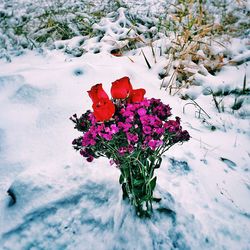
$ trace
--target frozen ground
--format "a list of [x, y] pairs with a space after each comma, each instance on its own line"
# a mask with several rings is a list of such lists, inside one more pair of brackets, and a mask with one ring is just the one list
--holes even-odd
[[[249, 95], [241, 95], [243, 106], [234, 112], [231, 107], [235, 102], [235, 97], [231, 95], [222, 97], [216, 96], [217, 100], [224, 103], [224, 112], [219, 113], [208, 90], [219, 91], [240, 91], [246, 73], [246, 85], [249, 86], [250, 72], [249, 62], [224, 66], [220, 72], [215, 75], [195, 73], [194, 77], [198, 85], [185, 91], [199, 106], [189, 99], [183, 100], [176, 96], [170, 96], [165, 89], [160, 89], [162, 82], [158, 77], [158, 73], [166, 62], [165, 58], [156, 54], [157, 64], [152, 64], [154, 60], [148, 47], [142, 48], [153, 66], [149, 71], [139, 48], [119, 58], [109, 54], [110, 42], [104, 39], [98, 43], [93, 39], [85, 42], [83, 46], [87, 52], [80, 57], [73, 57], [59, 50], [27, 51], [22, 55], [11, 58], [11, 63], [0, 60], [0, 250], [47, 249], [55, 250], [68, 249], [73, 250], [102, 249], [106, 250], [135, 249], [163, 250], [170, 249], [207, 249], [246, 250], [250, 249], [250, 173], [249, 128], [250, 104]], [[111, 82], [123, 76], [129, 76], [135, 88], [144, 87], [147, 91], [146, 97], [160, 98], [171, 106], [173, 114], [182, 117], [183, 127], [189, 131], [192, 137], [189, 142], [175, 146], [165, 154], [161, 168], [157, 172], [158, 179], [156, 195], [164, 199], [154, 207], [155, 213], [150, 220], [137, 219], [128, 205], [122, 201], [120, 187], [118, 182], [119, 170], [109, 165], [108, 159], [99, 159], [87, 164], [72, 148], [71, 142], [78, 134], [69, 118], [74, 113], [81, 114], [92, 105], [86, 91], [94, 84], [102, 82], [108, 93]], [[246, 39], [234, 39], [227, 48], [227, 52], [236, 62], [249, 57], [249, 45]], [[70, 47], [78, 38], [68, 41], [56, 42]], [[99, 54], [92, 53], [91, 47], [102, 47]]]

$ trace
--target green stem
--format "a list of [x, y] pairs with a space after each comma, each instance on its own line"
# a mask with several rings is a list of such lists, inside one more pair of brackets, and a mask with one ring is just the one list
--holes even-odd
[[124, 171], [124, 175], [123, 174], [122, 172], [123, 177], [124, 176], [125, 176], [124, 180], [125, 178], [125, 188], [128, 195], [129, 200], [131, 198], [129, 197], [131, 193], [129, 186], [128, 177], [126, 174], [126, 171]]
[[109, 148], [111, 150], [113, 157], [117, 159], [118, 161], [119, 159], [118, 155], [117, 157], [118, 150], [117, 149], [112, 147], [107, 143], [104, 142], [106, 141], [102, 140], [104, 139], [100, 137], [102, 142], [103, 146]]
[[131, 191], [133, 198], [133, 202], [135, 206], [138, 206], [137, 201], [135, 198], [136, 197], [134, 191], [133, 176], [132, 177], [131, 167], [129, 167], [129, 171], [131, 180], [131, 184], [132, 190], [131, 189], [132, 193]]

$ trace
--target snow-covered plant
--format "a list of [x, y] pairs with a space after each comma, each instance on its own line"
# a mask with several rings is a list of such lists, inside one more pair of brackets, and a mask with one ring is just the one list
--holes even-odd
[[214, 16], [209, 11], [209, 6], [204, 1], [194, 0], [174, 0], [175, 4], [172, 4], [171, 11], [166, 17], [165, 24], [162, 19], [160, 25], [159, 23], [160, 30], [165, 31], [167, 41], [170, 36], [171, 45], [166, 47], [165, 54], [167, 55], [168, 61], [166, 65], [160, 73], [159, 77], [163, 78], [162, 86], [169, 90], [169, 93], [174, 95], [181, 92], [182, 88], [187, 88], [191, 85], [195, 84], [195, 74], [198, 73], [204, 75], [213, 74], [221, 69], [225, 62], [225, 59], [223, 53], [215, 52], [213, 46], [220, 44], [221, 48], [225, 47], [222, 42], [217, 41], [215, 36], [222, 27], [214, 22]]
[[189, 140], [190, 136], [186, 130], [182, 130], [180, 123], [180, 118], [170, 119], [171, 113], [171, 108], [167, 105], [163, 104], [159, 99], [152, 98], [150, 99], [144, 98], [146, 91], [143, 89], [133, 89], [128, 77], [124, 77], [112, 83], [111, 92], [112, 97], [111, 101], [103, 89], [102, 84], [98, 84], [92, 87], [88, 93], [93, 102], [93, 111], [88, 110], [78, 118], [76, 114], [70, 118], [75, 124], [75, 128], [84, 134], [72, 142], [75, 149], [80, 151], [80, 154], [90, 162], [95, 158], [102, 156], [106, 157], [111, 160], [111, 164], [115, 164], [119, 168], [121, 173], [119, 182], [122, 186], [123, 198], [128, 198], [135, 208], [138, 216], [149, 216], [152, 211], [152, 202], [159, 200], [153, 197], [153, 192], [156, 185], [156, 176], [154, 176], [154, 170], [160, 167], [162, 159], [161, 157], [170, 147], [179, 142], [183, 142]]

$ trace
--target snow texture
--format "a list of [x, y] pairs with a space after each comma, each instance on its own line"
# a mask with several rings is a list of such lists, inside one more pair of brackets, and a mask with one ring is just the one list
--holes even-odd
[[[148, 71], [140, 56], [134, 56], [133, 63], [125, 57], [118, 58], [106, 53], [95, 54], [86, 54], [80, 58], [72, 58], [55, 51], [42, 56], [33, 53], [13, 59], [12, 63], [1, 62], [1, 68], [4, 73], [0, 78], [1, 86], [1, 117], [0, 121], [1, 151], [1, 241], [2, 249], [180, 249], [235, 249], [240, 245], [242, 249], [247, 249], [249, 245], [250, 214], [249, 205], [249, 156], [248, 149], [249, 139], [249, 120], [237, 118], [232, 114], [217, 114], [216, 110], [208, 101], [208, 97], [200, 95], [200, 101], [213, 118], [212, 122], [218, 128], [214, 131], [195, 117], [192, 107], [186, 107], [185, 114], [181, 111], [186, 102], [175, 97], [167, 96], [165, 92], [159, 89], [160, 80]], [[108, 93], [111, 81], [128, 74], [136, 88], [143, 85], [147, 90], [147, 96], [160, 98], [171, 105], [173, 113], [182, 117], [184, 127], [189, 130], [192, 138], [188, 143], [172, 148], [164, 158], [162, 166], [157, 173], [158, 181], [156, 195], [163, 198], [162, 202], [155, 206], [155, 212], [151, 220], [141, 220], [135, 217], [133, 211], [121, 198], [121, 192], [118, 182], [119, 170], [109, 165], [108, 160], [100, 159], [90, 164], [85, 162], [71, 147], [71, 141], [77, 134], [68, 118], [75, 112], [80, 113], [92, 106], [86, 92], [95, 83], [102, 82]]]
[[[246, 86], [249, 86], [250, 72], [249, 62], [245, 61], [249, 54], [249, 46], [244, 39], [234, 39], [227, 47], [227, 52], [231, 54], [235, 62], [244, 60], [241, 64], [229, 64], [215, 75], [193, 72], [197, 85], [185, 91], [192, 99], [185, 100], [167, 94], [165, 90], [160, 88], [162, 82], [157, 75], [168, 60], [156, 52], [157, 63], [153, 64], [154, 59], [149, 46], [141, 45], [152, 67], [149, 71], [139, 48], [121, 57], [115, 57], [109, 53], [113, 45], [103, 35], [103, 40], [99, 41], [95, 38], [86, 39], [83, 45], [85, 52], [80, 56], [72, 56], [59, 49], [28, 51], [21, 55], [11, 57], [11, 62], [0, 61], [0, 249], [7, 250], [50, 249], [54, 250], [69, 249], [87, 250], [92, 249], [114, 250], [127, 249], [145, 250], [188, 249], [209, 249], [246, 250], [250, 249], [250, 179], [249, 124], [250, 106], [249, 95], [242, 96], [244, 105], [237, 110], [231, 108], [236, 101], [232, 95], [223, 98], [224, 112], [219, 113], [215, 106], [211, 92], [240, 90], [246, 74]], [[172, 107], [173, 114], [181, 117], [183, 128], [188, 130], [192, 138], [184, 145], [176, 145], [164, 155], [161, 168], [157, 170], [157, 183], [155, 196], [163, 198], [159, 204], [154, 204], [154, 213], [151, 219], [142, 220], [136, 217], [132, 208], [122, 198], [121, 189], [118, 182], [119, 170], [109, 164], [107, 159], [101, 158], [89, 164], [72, 148], [71, 141], [80, 134], [75, 131], [69, 117], [75, 113], [80, 114], [91, 108], [91, 101], [87, 94], [92, 85], [103, 82], [104, 89], [109, 93], [111, 82], [124, 76], [129, 76], [134, 88], [145, 87], [147, 97], [159, 98]], [[103, 19], [95, 29], [105, 28], [105, 34], [115, 37], [114, 27], [121, 29], [121, 36], [126, 30], [126, 24], [123, 29], [118, 21], [109, 17]], [[80, 38], [76, 37], [66, 41], [57, 41], [55, 45], [76, 48]], [[155, 44], [167, 44], [169, 40], [159, 39]], [[93, 53], [92, 48], [99, 47], [101, 53]], [[119, 18], [124, 21], [122, 9], [120, 9]], [[213, 48], [224, 52], [225, 48]], [[139, 9], [144, 7], [138, 3]]]

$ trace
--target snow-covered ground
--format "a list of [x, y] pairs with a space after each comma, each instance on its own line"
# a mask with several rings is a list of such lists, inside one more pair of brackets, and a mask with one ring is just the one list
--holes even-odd
[[[27, 51], [22, 55], [11, 58], [11, 63], [0, 60], [0, 249], [7, 250], [39, 249], [48, 250], [75, 249], [79, 250], [92, 249], [116, 250], [125, 249], [154, 249], [158, 250], [177, 249], [208, 249], [245, 250], [250, 249], [250, 153], [249, 149], [250, 107], [249, 95], [241, 96], [243, 103], [241, 108], [234, 111], [230, 108], [236, 102], [233, 96], [216, 97], [218, 102], [223, 102], [224, 112], [218, 112], [211, 94], [207, 91], [232, 91], [241, 89], [246, 74], [246, 86], [249, 87], [250, 71], [249, 62], [238, 64], [228, 64], [216, 75], [195, 73], [194, 78], [198, 85], [183, 91], [195, 100], [183, 100], [176, 95], [171, 97], [164, 88], [160, 89], [162, 81], [158, 79], [158, 74], [167, 60], [156, 53], [157, 64], [153, 64], [154, 59], [150, 47], [143, 47], [144, 52], [153, 66], [149, 70], [139, 49], [121, 57], [115, 57], [109, 53], [110, 42], [104, 39], [100, 43], [92, 38], [84, 43], [86, 53], [79, 57], [70, 56], [59, 50]], [[183, 126], [191, 135], [190, 141], [180, 145], [176, 145], [165, 154], [161, 167], [156, 173], [158, 178], [155, 196], [161, 197], [162, 201], [154, 206], [154, 213], [151, 219], [142, 220], [136, 217], [132, 208], [122, 200], [121, 188], [118, 182], [119, 170], [109, 164], [107, 159], [101, 158], [89, 164], [72, 148], [71, 141], [79, 135], [69, 117], [75, 113], [80, 114], [91, 108], [91, 101], [86, 92], [96, 83], [103, 83], [104, 89], [109, 92], [111, 82], [124, 76], [129, 76], [135, 88], [143, 87], [147, 91], [146, 96], [160, 98], [171, 106], [173, 115], [181, 117]], [[249, 45], [245, 39], [234, 39], [227, 48], [234, 62], [249, 57]], [[78, 37], [69, 41], [57, 43], [69, 45], [76, 43]], [[91, 52], [91, 46], [102, 48], [97, 54]]]

